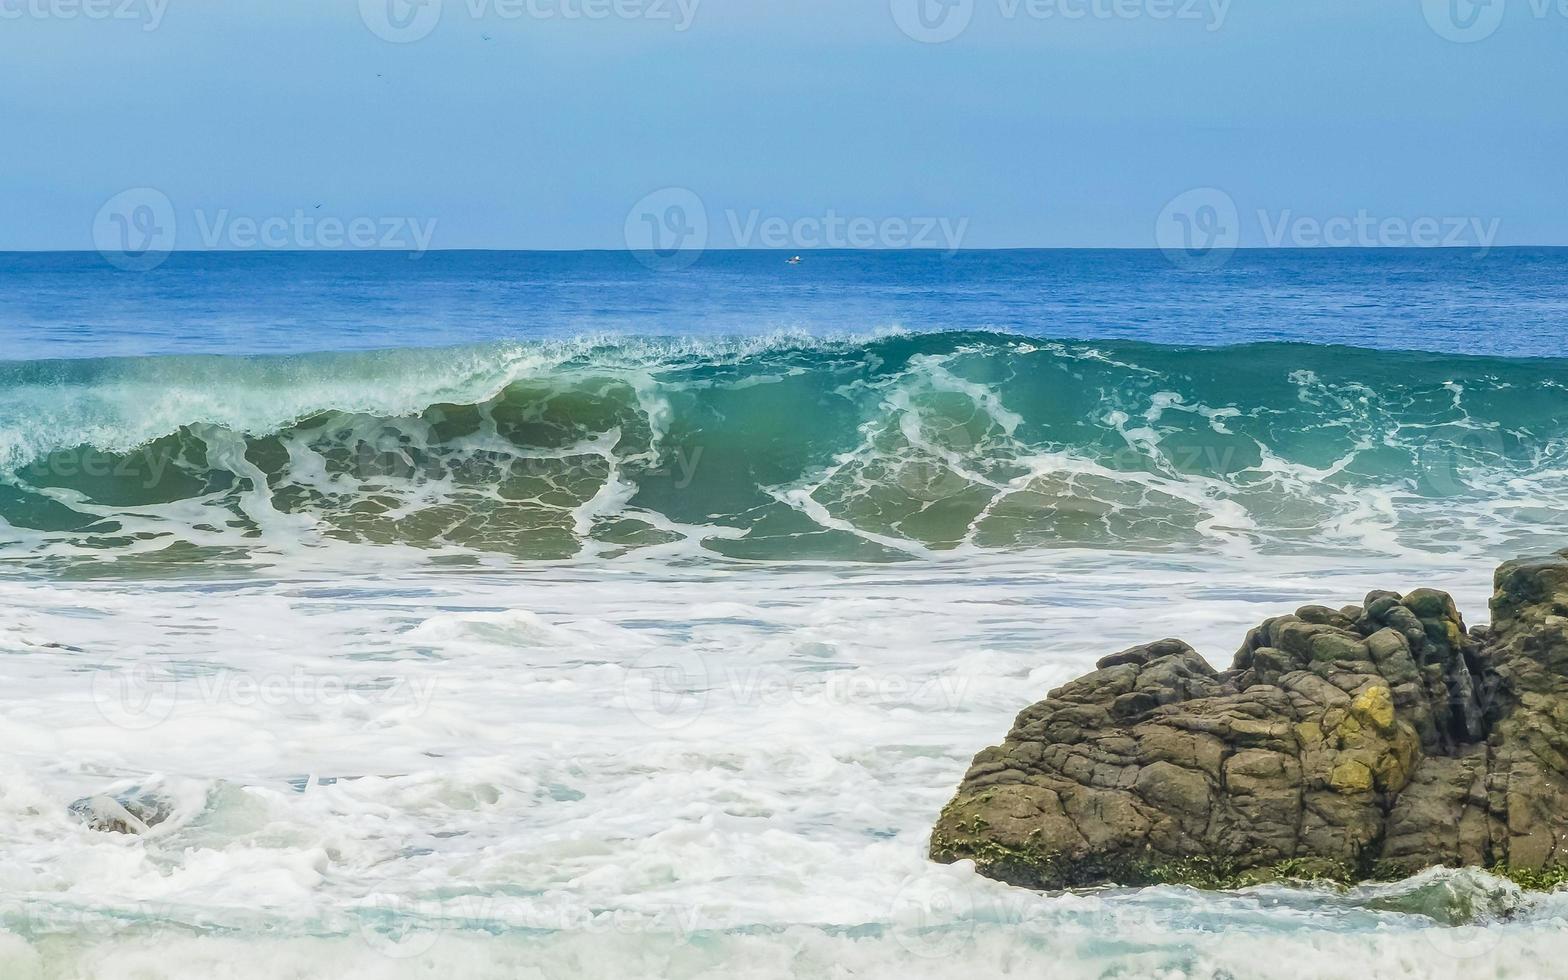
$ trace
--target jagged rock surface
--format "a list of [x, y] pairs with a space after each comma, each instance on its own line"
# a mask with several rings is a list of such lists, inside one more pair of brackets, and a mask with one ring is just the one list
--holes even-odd
[[1218, 672], [1181, 640], [1163, 640], [1103, 658], [1095, 672], [1069, 683], [1022, 712], [1003, 744], [980, 752], [932, 833], [931, 855], [940, 862], [973, 859], [982, 873], [1012, 883], [1041, 888], [1178, 881], [1219, 884], [1286, 876], [1352, 879], [1409, 874], [1432, 865], [1549, 869], [1568, 865], [1568, 550], [1552, 557], [1508, 562], [1497, 571], [1490, 628], [1469, 633], [1449, 596], [1438, 591], [1374, 592], [1358, 607], [1308, 606], [1251, 630], [1229, 670]]

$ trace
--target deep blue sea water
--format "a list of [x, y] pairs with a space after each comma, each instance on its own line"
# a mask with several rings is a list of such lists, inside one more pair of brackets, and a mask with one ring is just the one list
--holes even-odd
[[1568, 249], [1240, 250], [1214, 272], [1180, 268], [1159, 251], [828, 251], [807, 253], [799, 266], [786, 265], [782, 253], [750, 251], [709, 252], [685, 269], [658, 271], [627, 252], [435, 252], [416, 257], [389, 253], [175, 253], [149, 273], [120, 271], [95, 253], [0, 253], [0, 359], [200, 353], [264, 353], [444, 345], [605, 333], [676, 336], [752, 335], [784, 330], [855, 335], [892, 327], [919, 332], [960, 329], [1009, 331], [1050, 338], [1121, 338], [1164, 344], [1233, 344], [1272, 340], [1523, 356], [1560, 356], [1568, 318]]

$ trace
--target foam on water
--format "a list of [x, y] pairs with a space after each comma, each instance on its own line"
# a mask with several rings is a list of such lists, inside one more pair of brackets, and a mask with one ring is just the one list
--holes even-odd
[[[951, 976], [956, 973], [1193, 977], [1332, 976], [1418, 977], [1457, 967], [1474, 976], [1531, 976], [1565, 954], [1559, 899], [1531, 899], [1490, 877], [1449, 873], [1344, 893], [1277, 888], [1218, 896], [1171, 888], [1042, 897], [925, 861], [926, 833], [974, 752], [1001, 737], [1016, 711], [1111, 649], [1165, 635], [1185, 636], [1217, 662], [1226, 661], [1246, 628], [1296, 602], [1350, 602], [1375, 587], [1445, 586], [1473, 617], [1484, 608], [1489, 572], [1445, 556], [1403, 563], [1249, 559], [1068, 553], [864, 566], [677, 566], [652, 558], [498, 571], [431, 567], [420, 554], [386, 548], [374, 573], [324, 566], [232, 580], [49, 582], [14, 574], [1, 577], [0, 735], [7, 747], [0, 777], [0, 973], [8, 977], [280, 976]], [[79, 795], [137, 788], [171, 797], [176, 815], [142, 838], [89, 831], [65, 812]]]
[[[1016, 711], [1117, 648], [1175, 634], [1224, 664], [1249, 626], [1305, 602], [1350, 603], [1374, 588], [1446, 587], [1473, 619], [1483, 614], [1493, 558], [1557, 544], [1568, 493], [1567, 369], [1561, 363], [1274, 344], [1220, 350], [973, 333], [557, 342], [344, 354], [0, 363], [0, 977], [296, 976], [953, 976], [956, 972], [1081, 977], [1336, 976], [1539, 975], [1565, 958], [1563, 898], [1526, 896], [1486, 874], [1442, 872], [1346, 892], [1274, 887], [1218, 896], [1174, 888], [1038, 896], [925, 860], [928, 830], [974, 753], [1004, 735]], [[67, 809], [76, 798], [105, 793], [168, 799], [174, 815], [142, 837], [89, 831]]]
[[414, 547], [439, 556], [609, 560], [646, 550], [668, 558], [895, 561], [1039, 548], [1410, 555], [1454, 550], [1493, 558], [1554, 541], [1568, 484], [1568, 423], [1557, 407], [1568, 383], [1563, 362], [1371, 351], [1287, 343], [1216, 349], [1038, 340], [993, 333], [928, 333], [823, 340], [791, 335], [725, 341], [597, 340], [261, 358], [183, 357], [0, 365], [0, 556], [77, 576], [122, 573], [115, 563], [170, 567], [272, 562], [300, 550], [345, 544]]

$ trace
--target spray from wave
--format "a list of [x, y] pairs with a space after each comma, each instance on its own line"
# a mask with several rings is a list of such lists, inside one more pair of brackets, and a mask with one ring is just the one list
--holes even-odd
[[611, 559], [634, 553], [767, 560], [897, 561], [985, 551], [1070, 547], [1237, 552], [1514, 553], [1549, 541], [1568, 515], [1568, 363], [1281, 344], [1212, 348], [1043, 340], [1004, 334], [952, 332], [825, 340], [791, 336], [728, 342], [602, 340], [280, 357], [180, 357], [0, 364], [0, 558], [52, 562], [248, 560], [292, 549], [361, 544], [532, 560]]

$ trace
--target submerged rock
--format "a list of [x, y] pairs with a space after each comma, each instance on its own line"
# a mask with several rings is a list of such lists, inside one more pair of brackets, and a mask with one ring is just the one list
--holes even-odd
[[1115, 654], [1021, 713], [1004, 743], [980, 752], [932, 832], [931, 857], [943, 863], [972, 858], [982, 874], [1036, 888], [1171, 882], [1218, 886], [1289, 877], [1357, 880], [1408, 875], [1434, 865], [1492, 867], [1540, 883], [1568, 870], [1568, 550], [1551, 557], [1508, 562], [1497, 571], [1490, 628], [1469, 633], [1449, 595], [1425, 588], [1406, 594], [1373, 591], [1359, 607], [1308, 606], [1250, 630], [1230, 669], [1219, 673], [1183, 641], [1168, 639]]
[[134, 790], [118, 795], [101, 794], [76, 800], [68, 809], [90, 828], [97, 831], [127, 834], [142, 834], [168, 819], [173, 811], [173, 803], [167, 797], [153, 793]]
[[1397, 882], [1364, 885], [1350, 891], [1346, 896], [1348, 901], [1360, 908], [1422, 915], [1449, 926], [1480, 925], [1506, 921], [1531, 908], [1540, 898], [1526, 894], [1519, 885], [1477, 869], [1431, 868], [1411, 878]]

